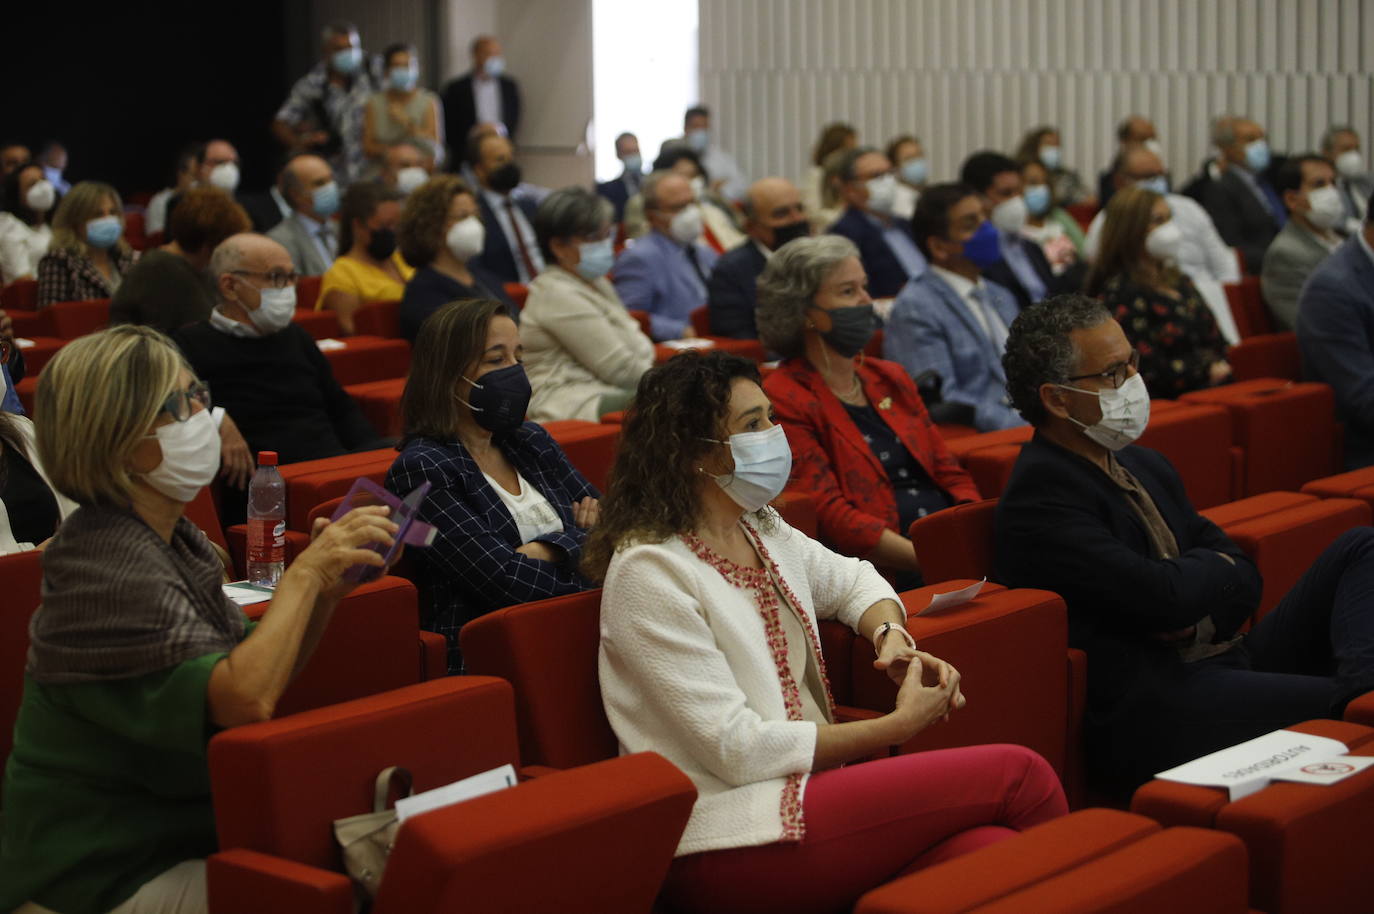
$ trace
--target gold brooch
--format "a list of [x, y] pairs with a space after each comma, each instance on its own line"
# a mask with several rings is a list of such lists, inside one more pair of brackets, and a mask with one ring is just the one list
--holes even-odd
[[885, 397], [878, 403], [878, 408], [882, 410], [889, 410], [893, 404], [890, 395], [889, 397]]

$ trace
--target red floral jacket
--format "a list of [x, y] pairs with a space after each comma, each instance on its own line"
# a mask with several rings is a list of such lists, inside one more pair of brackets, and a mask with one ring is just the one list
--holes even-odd
[[[763, 385], [788, 438], [794, 458], [790, 487], [806, 492], [816, 500], [820, 538], [841, 553], [861, 557], [870, 554], [885, 528], [906, 536], [908, 531], [898, 529], [899, 517], [895, 497], [886, 473], [839, 399], [828, 389], [819, 373], [802, 357], [787, 360], [766, 378]], [[860, 361], [857, 371], [865, 394], [878, 413], [939, 486], [958, 504], [981, 499], [973, 480], [950, 453], [927, 411], [914, 384], [900, 364], [868, 357]]]

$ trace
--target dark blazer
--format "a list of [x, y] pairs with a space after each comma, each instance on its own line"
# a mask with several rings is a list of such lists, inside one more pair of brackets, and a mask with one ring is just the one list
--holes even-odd
[[721, 256], [709, 278], [707, 305], [712, 335], [741, 339], [756, 339], [758, 335], [755, 318], [757, 299], [757, 280], [768, 261], [751, 238]]
[[[499, 222], [484, 193], [478, 187], [477, 195], [483, 224], [486, 228], [483, 251], [470, 264], [475, 264], [487, 274], [504, 283], [519, 283], [520, 279], [515, 258], [517, 254], [513, 251]], [[512, 200], [532, 226], [537, 207], [531, 200], [513, 195]], [[538, 244], [532, 234], [526, 241], [532, 249]]]
[[614, 218], [616, 222], [623, 222], [625, 206], [632, 194], [623, 174], [610, 181], [596, 184], [596, 193], [611, 202], [614, 208]]
[[465, 447], [456, 440], [415, 439], [407, 443], [387, 474], [385, 488], [403, 497], [427, 480], [433, 486], [419, 512], [419, 519], [434, 526], [438, 534], [429, 549], [415, 550], [423, 628], [445, 635], [449, 643], [449, 673], [461, 672], [457, 636], [463, 623], [498, 608], [583, 590], [591, 586], [576, 571], [587, 532], [574, 524], [572, 504], [587, 496], [600, 497], [596, 489], [573, 467], [559, 446], [540, 425], [528, 421], [514, 431], [493, 435], [493, 441], [526, 481], [544, 495], [563, 523], [563, 531], [538, 538], [566, 555], [558, 564], [531, 558], [515, 551], [522, 543], [514, 519]]
[[[1234, 173], [1234, 166], [1222, 173], [1220, 180], [1208, 181], [1202, 189], [1202, 202], [1224, 242], [1242, 252], [1247, 273], [1258, 275], [1261, 271], [1265, 252], [1280, 229], [1280, 224], [1245, 182]], [[1265, 182], [1265, 177], [1257, 176], [1256, 181]]]
[[[828, 232], [846, 237], [858, 247], [869, 285], [868, 291], [875, 298], [886, 298], [895, 296], [910, 277], [884, 239], [881, 231], [870, 223], [861, 211], [847, 207], [841, 217], [830, 228]], [[900, 229], [910, 235], [910, 227], [905, 220], [897, 219], [896, 223]]]
[[[468, 72], [448, 83], [443, 89], [441, 95], [445, 125], [445, 138], [450, 147], [449, 170], [456, 171], [467, 158], [467, 138], [470, 131], [477, 123], [476, 103], [473, 92], [473, 74]], [[521, 111], [521, 97], [517, 83], [509, 76], [503, 75], [499, 77], [503, 119], [509, 137], [514, 140], [518, 134]]]
[[1374, 264], [1357, 237], [1350, 238], [1328, 256], [1311, 274], [1299, 295], [1296, 328], [1305, 379], [1330, 384], [1334, 390], [1338, 417], [1345, 423], [1346, 467], [1352, 469], [1374, 464]]
[[[1017, 242], [1026, 253], [1032, 267], [1044, 285], [1046, 297], [1063, 293], [1080, 291], [1085, 277], [1085, 266], [1082, 261], [1059, 276], [1055, 276], [1051, 267], [1040, 246], [1024, 238], [1017, 238]], [[1034, 300], [1006, 261], [1002, 260], [981, 272], [985, 278], [1010, 291], [1015, 298], [1019, 310], [1023, 310], [1033, 304]]]
[[249, 216], [255, 232], [265, 234], [279, 224], [283, 218], [283, 213], [268, 190], [262, 192], [238, 195], [237, 201], [245, 210]]
[[1262, 581], [1254, 563], [1218, 527], [1195, 511], [1187, 496], [1181, 479], [1167, 459], [1153, 450], [1130, 445], [1117, 453], [1117, 459], [1146, 489], [1177, 541], [1180, 557], [1170, 560], [1152, 559], [1147, 530], [1129, 503], [1128, 496], [1091, 462], [1054, 444], [1038, 434], [1022, 450], [995, 513], [995, 575], [1006, 586], [1047, 589], [1062, 595], [1068, 607], [1070, 645], [1088, 652], [1089, 706], [1096, 722], [1104, 725], [1135, 696], [1148, 695], [1153, 680], [1168, 676], [1182, 664], [1174, 650], [1151, 639], [1151, 634], [1181, 630], [1210, 615], [1216, 624], [1218, 639], [1232, 636], [1258, 605]]

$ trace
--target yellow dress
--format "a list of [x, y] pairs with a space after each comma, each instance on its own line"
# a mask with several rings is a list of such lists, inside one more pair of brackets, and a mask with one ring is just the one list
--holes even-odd
[[357, 296], [361, 303], [377, 301], [399, 301], [403, 295], [405, 283], [414, 274], [414, 269], [404, 262], [398, 250], [392, 256], [392, 260], [404, 279], [400, 282], [385, 272], [346, 255], [338, 257], [322, 277], [314, 309], [321, 310], [329, 292], [336, 290]]

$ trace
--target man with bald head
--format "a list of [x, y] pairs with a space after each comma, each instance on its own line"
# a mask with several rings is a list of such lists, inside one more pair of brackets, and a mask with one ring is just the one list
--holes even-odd
[[743, 200], [747, 240], [722, 256], [710, 276], [707, 303], [712, 335], [743, 339], [757, 339], [755, 316], [757, 280], [773, 252], [791, 240], [810, 235], [810, 226], [798, 188], [785, 178], [769, 177], [753, 182]]
[[332, 218], [340, 206], [340, 191], [330, 166], [324, 159], [312, 154], [302, 154], [294, 157], [286, 165], [279, 179], [280, 192], [293, 211], [267, 234], [286, 249], [298, 273], [309, 276], [322, 275], [337, 257], [337, 234]]
[[[211, 385], [216, 405], [223, 406], [234, 419], [253, 453], [263, 450], [276, 450], [282, 464], [337, 455], [382, 445], [375, 430], [348, 394], [341, 388], [312, 336], [292, 321], [296, 306], [295, 285], [299, 276], [286, 249], [267, 236], [248, 233], [231, 236], [214, 250], [209, 269], [218, 301], [208, 319], [177, 330], [172, 336], [198, 377]], [[241, 512], [243, 499], [225, 498], [226, 508]]]
[[1221, 120], [1213, 138], [1226, 168], [1203, 187], [1201, 200], [1223, 239], [1242, 253], [1247, 273], [1256, 274], [1260, 272], [1266, 250], [1286, 221], [1287, 215], [1282, 201], [1269, 180], [1271, 153], [1263, 126], [1247, 118], [1238, 117]]
[[[1223, 335], [1230, 344], [1237, 343], [1239, 334], [1222, 285], [1241, 281], [1240, 270], [1233, 251], [1221, 237], [1206, 210], [1191, 197], [1171, 192], [1163, 162], [1157, 153], [1143, 144], [1126, 148], [1119, 159], [1112, 181], [1114, 191], [1134, 186], [1144, 187], [1163, 195], [1171, 210], [1173, 224], [1179, 227], [1183, 237], [1178, 256], [1178, 266], [1192, 281], [1208, 305]], [[1090, 260], [1095, 258], [1105, 217], [1105, 209], [1097, 213], [1090, 226], [1085, 240], [1085, 256]]]

